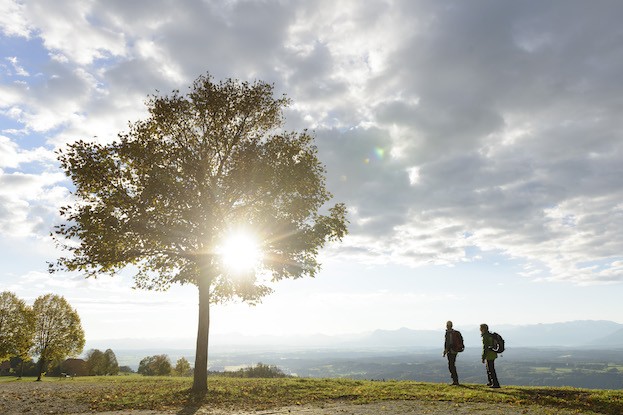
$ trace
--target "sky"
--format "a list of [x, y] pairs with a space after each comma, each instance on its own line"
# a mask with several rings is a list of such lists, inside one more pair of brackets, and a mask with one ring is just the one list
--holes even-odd
[[274, 84], [276, 95], [286, 94], [293, 102], [285, 113], [287, 130], [313, 132], [320, 160], [326, 165], [328, 190], [348, 207], [349, 236], [321, 251], [322, 270], [316, 278], [278, 282], [271, 295], [255, 308], [239, 302], [212, 307], [211, 342], [217, 342], [233, 332], [245, 335], [334, 335], [403, 328], [444, 330], [448, 318], [459, 328], [471, 329], [481, 323], [526, 325], [591, 319], [623, 322], [623, 116], [623, 3], [618, 1], [390, 0], [246, 1], [100, 0], [0, 0], [0, 290], [10, 290], [30, 304], [41, 294], [61, 294], [79, 311], [88, 341], [124, 338], [145, 339], [145, 345], [166, 337], [194, 348], [198, 294], [193, 286], [175, 286], [165, 293], [134, 290], [131, 269], [113, 277], [86, 279], [78, 273], [47, 274], [47, 263], [60, 256], [48, 234], [60, 220], [58, 209], [70, 201], [72, 185], [60, 170], [55, 151], [76, 140], [85, 139], [109, 143], [147, 113], [144, 104], [148, 96], [186, 90], [198, 76], [209, 73], [216, 79], [262, 80]]

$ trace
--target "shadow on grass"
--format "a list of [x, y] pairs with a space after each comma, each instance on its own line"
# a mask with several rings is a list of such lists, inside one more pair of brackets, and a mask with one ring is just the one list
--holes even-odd
[[[183, 384], [160, 379], [155, 382], [136, 382], [121, 388], [105, 388], [90, 400], [94, 409], [105, 410], [130, 408], [139, 409], [164, 409], [177, 411], [176, 415], [195, 415], [205, 408], [235, 411], [255, 411], [294, 405], [348, 401], [361, 404], [391, 400], [407, 400], [469, 402], [482, 402], [496, 404], [507, 404], [520, 407], [536, 405], [550, 410], [563, 409], [580, 412], [590, 411], [605, 415], [623, 415], [623, 391], [561, 388], [504, 386], [500, 389], [492, 389], [483, 385], [465, 384], [458, 387], [438, 384], [393, 381], [389, 382], [373, 382], [327, 379], [301, 379], [280, 380], [254, 379], [218, 379], [213, 381], [205, 395], [192, 393], [187, 383]], [[117, 400], [111, 402], [111, 396]]]
[[207, 391], [203, 393], [196, 393], [191, 390], [187, 390], [181, 393], [185, 396], [184, 402], [185, 401], [183, 408], [179, 410], [176, 414], [179, 415], [192, 415], [196, 414], [199, 410], [206, 402]]
[[493, 389], [482, 386], [465, 386], [465, 388], [498, 395], [503, 397], [503, 401], [525, 405], [539, 405], [544, 407], [566, 409], [578, 411], [590, 411], [607, 415], [619, 415], [623, 414], [623, 400], [620, 395], [616, 395], [610, 391], [586, 390], [570, 388], [554, 388], [516, 387], [510, 386], [497, 389]]
[[534, 401], [549, 406], [561, 407], [571, 409], [588, 410], [604, 414], [613, 415], [618, 415], [623, 414], [623, 400], [619, 399], [613, 399], [607, 392], [602, 394], [593, 392], [571, 389], [540, 389], [523, 389], [517, 392], [525, 399], [529, 401]]

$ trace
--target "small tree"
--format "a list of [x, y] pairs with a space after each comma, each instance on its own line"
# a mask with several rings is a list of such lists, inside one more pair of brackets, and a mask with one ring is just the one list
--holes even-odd
[[190, 364], [186, 358], [182, 357], [181, 358], [177, 360], [176, 365], [174, 369], [174, 373], [178, 376], [187, 376], [192, 373], [192, 369]]
[[85, 361], [87, 366], [88, 374], [91, 376], [97, 376], [105, 374], [105, 365], [104, 354], [101, 350], [97, 349], [92, 349], [87, 352]]
[[152, 356], [146, 357], [139, 362], [139, 367], [137, 373], [141, 374], [145, 376], [166, 376], [171, 375], [172, 370], [172, 366], [169, 357], [166, 355], [156, 355]]
[[[148, 99], [149, 118], [130, 125], [129, 133], [119, 135], [119, 140], [108, 145], [79, 141], [69, 145], [59, 156], [62, 167], [75, 185], [76, 203], [60, 210], [67, 222], [56, 227], [55, 238], [70, 254], [51, 266], [51, 272], [60, 269], [83, 272], [93, 277], [106, 273], [113, 274], [130, 264], [138, 268], [134, 283], [138, 288], [165, 290], [173, 283], [192, 284], [198, 286], [199, 310], [193, 386], [195, 392], [206, 393], [207, 380], [210, 304], [238, 298], [253, 305], [271, 291], [266, 282], [315, 275], [319, 268], [317, 254], [327, 241], [341, 239], [346, 233], [346, 207], [339, 203], [319, 214], [331, 197], [325, 186], [325, 169], [318, 159], [312, 136], [305, 131], [300, 133], [282, 131], [283, 109], [290, 103], [285, 97], [273, 98], [273, 85], [258, 81], [252, 84], [233, 80], [217, 83], [208, 75], [197, 78], [187, 96], [175, 91], [169, 96]], [[242, 274], [225, 266], [221, 253], [227, 236], [241, 227], [253, 234], [262, 253], [259, 260]]]
[[12, 292], [5, 291], [0, 294], [0, 362], [10, 358], [18, 357], [23, 361], [28, 359], [29, 351], [33, 344], [34, 326], [34, 315], [32, 309], [28, 306]]
[[38, 381], [42, 380], [41, 375], [45, 369], [47, 362], [64, 359], [68, 356], [81, 354], [85, 341], [84, 334], [79, 316], [76, 310], [71, 307], [64, 297], [51, 294], [47, 294], [36, 299], [33, 305], [33, 311], [35, 315], [35, 327], [34, 344], [32, 350], [33, 355], [38, 357]]
[[87, 352], [86, 358], [86, 362], [89, 374], [93, 376], [110, 375], [117, 375], [119, 372], [119, 367], [116, 356], [112, 350], [108, 349], [104, 352], [98, 349], [92, 349]]
[[119, 372], [119, 367], [117, 359], [115, 353], [111, 349], [107, 349], [104, 353], [104, 375], [117, 375]]

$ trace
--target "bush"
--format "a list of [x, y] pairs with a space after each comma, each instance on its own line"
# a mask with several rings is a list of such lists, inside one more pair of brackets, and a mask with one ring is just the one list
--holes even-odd
[[131, 373], [135, 373], [133, 369], [129, 366], [123, 366], [119, 367], [119, 372], [125, 374]]
[[224, 372], [222, 375], [230, 377], [251, 378], [282, 378], [289, 377], [280, 369], [274, 365], [267, 365], [260, 362], [256, 366], [240, 369], [234, 372]]

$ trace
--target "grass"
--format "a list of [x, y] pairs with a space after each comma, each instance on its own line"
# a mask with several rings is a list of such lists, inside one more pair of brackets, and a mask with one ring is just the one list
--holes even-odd
[[[359, 404], [391, 400], [449, 401], [457, 403], [500, 403], [516, 406], [540, 405], [545, 409], [565, 409], [611, 415], [623, 415], [623, 391], [564, 388], [507, 386], [496, 390], [480, 385], [449, 386], [442, 384], [405, 381], [363, 381], [343, 379], [293, 378], [277, 379], [253, 379], [218, 377], [210, 377], [208, 383], [209, 393], [204, 397], [196, 397], [190, 391], [192, 380], [188, 378], [164, 377], [120, 376], [116, 377], [85, 377], [62, 381], [47, 378], [47, 382], [78, 382], [91, 387], [71, 389], [72, 399], [88, 403], [92, 410], [99, 411], [130, 409], [147, 409], [160, 410], [184, 407], [191, 408], [206, 405], [215, 408], [243, 410], [260, 410], [284, 406], [346, 401]], [[20, 382], [26, 382], [32, 379], [24, 379]], [[7, 381], [0, 377], [0, 382]]]

